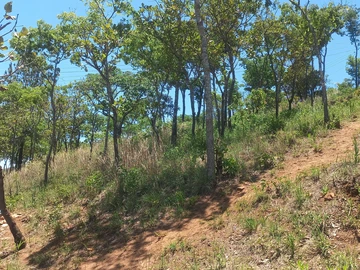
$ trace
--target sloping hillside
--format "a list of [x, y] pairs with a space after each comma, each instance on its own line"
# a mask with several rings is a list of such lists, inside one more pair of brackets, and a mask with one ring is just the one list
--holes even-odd
[[[359, 214], [358, 207], [360, 180], [359, 166], [354, 163], [356, 153], [354, 149], [355, 139], [359, 138], [360, 121], [345, 123], [340, 130], [329, 131], [327, 135], [316, 140], [306, 139], [296, 148], [286, 154], [284, 160], [273, 169], [260, 174], [256, 182], [240, 182], [236, 180], [222, 182], [213, 194], [199, 198], [187, 215], [183, 219], [163, 218], [161, 224], [148, 231], [133, 231], [130, 237], [94, 229], [91, 234], [86, 228], [87, 224], [69, 228], [66, 234], [61, 238], [48, 239], [47, 245], [37, 241], [36, 232], [29, 232], [30, 227], [25, 223], [32, 213], [18, 213], [17, 219], [23, 223], [22, 228], [28, 236], [29, 246], [17, 254], [11, 255], [1, 261], [1, 266], [10, 269], [32, 269], [36, 268], [63, 269], [262, 269], [354, 269], [358, 266]], [[2, 247], [10, 247], [12, 239], [6, 227], [1, 227]]]

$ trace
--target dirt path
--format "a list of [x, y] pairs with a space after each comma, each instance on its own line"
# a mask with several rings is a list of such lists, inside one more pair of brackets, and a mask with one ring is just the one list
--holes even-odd
[[[204, 210], [201, 213], [179, 223], [164, 225], [163, 228], [153, 232], [146, 232], [137, 236], [127, 244], [125, 248], [114, 251], [101, 258], [91, 258], [86, 262], [82, 264], [81, 269], [120, 269], [145, 269], [149, 268], [162, 252], [171, 242], [181, 238], [192, 239], [205, 234], [210, 238], [214, 231], [209, 229], [207, 221], [224, 211], [224, 205], [229, 208], [240, 197], [250, 188], [239, 188], [225, 201], [218, 200], [214, 203], [213, 198], [207, 197], [202, 199], [198, 206]], [[360, 131], [360, 121], [346, 123], [340, 130], [330, 131], [328, 136], [318, 141], [322, 146], [322, 151], [317, 153], [313, 152], [298, 157], [294, 157], [290, 154], [286, 155], [281, 169], [275, 170], [271, 174], [268, 172], [261, 176], [264, 179], [283, 177], [294, 178], [299, 172], [324, 165], [328, 165], [350, 157], [353, 153], [353, 137], [358, 135]]]
[[346, 159], [353, 159], [354, 150], [353, 139], [355, 135], [359, 141], [358, 137], [360, 130], [360, 121], [350, 122], [344, 124], [341, 129], [330, 131], [327, 137], [317, 140], [316, 144], [320, 145], [321, 151], [316, 153], [312, 148], [307, 154], [295, 157], [291, 154], [286, 155], [285, 160], [281, 169], [276, 170], [274, 175], [265, 174], [265, 178], [274, 177], [272, 178], [281, 177], [295, 178], [298, 173], [311, 169], [313, 167], [317, 167], [326, 166], [336, 162], [339, 162]]
[[[259, 183], [257, 183], [234, 187], [234, 192], [229, 196], [205, 197], [200, 200], [195, 207], [196, 211], [188, 218], [175, 223], [167, 221], [160, 225], [157, 230], [144, 232], [137, 235], [124, 246], [113, 250], [105, 255], [90, 257], [80, 265], [80, 269], [94, 270], [107, 269], [149, 269], [158, 259], [161, 253], [170, 243], [179, 239], [198, 239], [201, 235], [205, 235], [210, 239], [216, 231], [209, 229], [209, 221], [233, 206], [238, 199], [245, 194], [249, 196], [251, 189], [251, 185], [255, 185]], [[359, 135], [360, 129], [360, 121], [346, 123], [340, 130], [330, 131], [328, 136], [316, 142], [322, 145], [322, 151], [317, 153], [311, 151], [295, 157], [290, 154], [286, 155], [281, 167], [271, 172], [267, 172], [260, 176], [263, 179], [273, 179], [279, 177], [295, 178], [298, 173], [316, 167], [333, 163], [349, 158], [353, 155], [353, 137]], [[26, 261], [33, 250], [27, 248], [20, 253], [20, 261]], [[5, 239], [12, 239], [10, 233], [6, 230], [0, 228], [0, 238]]]

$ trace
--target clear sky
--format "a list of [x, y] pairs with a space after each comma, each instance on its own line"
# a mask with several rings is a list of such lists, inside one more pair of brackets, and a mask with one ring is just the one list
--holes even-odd
[[[83, 3], [79, 0], [13, 0], [13, 15], [19, 14], [19, 19], [18, 26], [20, 29], [24, 26], [28, 27], [30, 26], [35, 27], [38, 20], [42, 19], [46, 22], [52, 24], [58, 24], [57, 15], [64, 11], [74, 11], [78, 14], [81, 15], [85, 14], [85, 8]], [[345, 70], [347, 57], [355, 51], [354, 46], [351, 45], [348, 37], [334, 36], [334, 39], [329, 43], [328, 50], [328, 54], [326, 62], [326, 72], [328, 76], [328, 86], [335, 86], [336, 83], [341, 82], [348, 76]], [[62, 69], [60, 83], [64, 84], [72, 81], [81, 79], [86, 73], [74, 66], [67, 64]], [[136, 0], [131, 1], [135, 7], [140, 5], [141, 1], [147, 4], [154, 4], [157, 2], [153, 0], [148, 1]], [[309, 0], [314, 4], [318, 4], [320, 7], [326, 5], [330, 1], [322, 0]], [[344, 0], [343, 2], [354, 6], [358, 0]], [[131, 70], [131, 68], [123, 65], [119, 67], [124, 71]], [[3, 74], [3, 67], [0, 65], [0, 73]], [[7, 1], [3, 1], [5, 4]], [[241, 78], [237, 78], [241, 81]], [[339, 2], [338, 0], [334, 2]]]

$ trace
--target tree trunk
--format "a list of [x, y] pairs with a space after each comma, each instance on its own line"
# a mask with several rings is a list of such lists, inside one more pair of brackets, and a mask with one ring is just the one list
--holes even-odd
[[[106, 84], [107, 96], [108, 94], [109, 108], [111, 109], [113, 116], [112, 114], [113, 126], [113, 140], [114, 156], [114, 160], [115, 166], [119, 166], [120, 162], [120, 158], [118, 142], [118, 114], [117, 109], [115, 105], [115, 100], [114, 100], [112, 88], [109, 79], [107, 79]], [[106, 77], [109, 78], [109, 76]]]
[[108, 151], [108, 140], [109, 136], [110, 122], [110, 109], [108, 109], [107, 122], [105, 134], [105, 138], [104, 145], [103, 155], [106, 156]]
[[[314, 94], [314, 87], [312, 84], [311, 89], [311, 105], [313, 108], [314, 104], [314, 97], [315, 99]], [[311, 60], [312, 66], [312, 72], [314, 72], [314, 59], [312, 56]]]
[[211, 91], [211, 87], [210, 68], [207, 49], [208, 43], [203, 23], [201, 16], [200, 5], [200, 0], [195, 0], [195, 9], [196, 21], [200, 37], [201, 37], [201, 54], [202, 64], [204, 69], [205, 81], [205, 93], [206, 115], [206, 134], [207, 156], [207, 175], [210, 181], [215, 180], [215, 163], [214, 140], [213, 115], [213, 109]]
[[175, 89], [175, 95], [174, 104], [173, 115], [172, 126], [171, 143], [174, 147], [177, 143], [177, 119], [178, 109], [179, 91], [179, 83], [177, 83]]
[[355, 43], [355, 88], [356, 90], [359, 86], [359, 72], [358, 67], [359, 69], [358, 64], [358, 46], [356, 42]]
[[217, 126], [216, 124], [218, 131], [219, 136], [221, 133], [221, 113], [219, 107], [217, 98], [216, 93], [213, 93], [214, 97], [215, 108], [216, 112]]
[[9, 227], [10, 230], [14, 238], [14, 241], [18, 250], [20, 250], [26, 247], [26, 242], [25, 238], [18, 227], [15, 221], [12, 217], [10, 213], [7, 209], [5, 200], [4, 183], [4, 178], [2, 170], [2, 168], [0, 165], [0, 211]]
[[46, 159], [45, 169], [44, 176], [44, 184], [45, 186], [48, 184], [49, 176], [48, 178], [49, 173], [49, 169], [51, 161], [51, 156], [53, 153], [55, 157], [56, 137], [56, 107], [54, 93], [55, 89], [55, 85], [54, 84], [50, 90], [50, 103], [52, 114], [52, 131], [50, 141], [50, 145], [48, 153]]
[[16, 169], [19, 170], [21, 170], [22, 166], [23, 159], [23, 155], [25, 143], [25, 137], [21, 137], [20, 140], [18, 154]]
[[328, 108], [327, 94], [326, 87], [325, 78], [322, 66], [322, 59], [321, 55], [320, 50], [318, 50], [317, 59], [318, 57], [319, 66], [319, 70], [321, 83], [322, 95], [323, 108], [324, 118], [324, 123], [327, 124], [330, 120]]
[[192, 126], [191, 130], [192, 132], [192, 136], [195, 137], [196, 118], [195, 105], [194, 87], [194, 86], [190, 81], [189, 75], [185, 70], [184, 72], [186, 80], [186, 82], [188, 86], [190, 93], [190, 102], [192, 118]]
[[324, 124], [327, 124], [330, 120], [329, 116], [328, 105], [326, 87], [325, 78], [323, 70], [323, 64], [320, 47], [318, 43], [318, 37], [316, 33], [315, 29], [310, 20], [307, 14], [304, 10], [300, 5], [300, 1], [296, 2], [294, 0], [290, 0], [290, 2], [300, 10], [303, 16], [306, 20], [308, 23], [308, 25], [313, 37], [314, 51], [317, 57], [318, 61], [320, 77], [321, 82], [322, 96], [323, 107], [324, 119]]
[[186, 121], [185, 120], [186, 106], [186, 94], [185, 90], [181, 90], [182, 100], [182, 122]]
[[203, 87], [201, 87], [199, 98], [198, 102], [197, 106], [198, 105], [196, 117], [198, 123], [200, 126], [200, 117], [202, 108], [203, 94]]

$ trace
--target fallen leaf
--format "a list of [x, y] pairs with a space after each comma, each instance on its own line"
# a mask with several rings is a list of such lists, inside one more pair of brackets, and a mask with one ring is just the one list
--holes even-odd
[[327, 193], [324, 197], [324, 200], [328, 201], [334, 199], [335, 198], [335, 194], [332, 192]]

